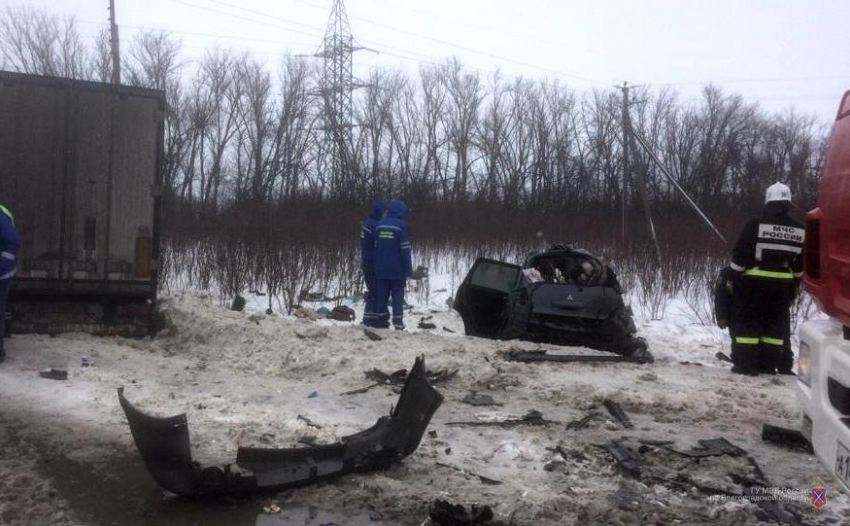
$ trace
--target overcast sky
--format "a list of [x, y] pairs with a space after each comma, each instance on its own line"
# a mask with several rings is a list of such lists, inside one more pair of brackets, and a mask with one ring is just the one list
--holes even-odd
[[[685, 102], [698, 97], [700, 86], [710, 81], [738, 93], [772, 111], [796, 110], [816, 114], [825, 123], [832, 121], [842, 93], [850, 86], [850, 59], [847, 24], [850, 19], [850, 0], [839, 0], [345, 0], [352, 31], [357, 42], [378, 52], [362, 51], [355, 54], [355, 73], [363, 77], [372, 66], [393, 66], [415, 72], [420, 62], [442, 62], [446, 57], [457, 56], [471, 69], [489, 72], [499, 69], [506, 76], [557, 78], [579, 90], [604, 88], [627, 81], [631, 84], [660, 86], [670, 83]], [[141, 27], [171, 30], [182, 40], [185, 60], [199, 59], [210, 46], [251, 51], [271, 64], [277, 64], [284, 53], [311, 54], [317, 50], [326, 26], [332, 0], [116, 0], [118, 20], [125, 38]], [[108, 0], [1, 0], [5, 5], [22, 3], [60, 13], [75, 15], [83, 32], [90, 36], [106, 23]]]

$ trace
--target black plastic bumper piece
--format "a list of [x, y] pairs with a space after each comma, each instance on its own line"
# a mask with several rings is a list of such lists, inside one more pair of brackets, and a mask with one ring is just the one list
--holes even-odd
[[434, 413], [444, 399], [426, 379], [424, 358], [418, 358], [408, 376], [396, 406], [389, 416], [380, 418], [373, 426], [359, 433], [342, 438], [339, 443], [301, 448], [238, 448], [236, 464], [247, 472], [235, 474], [228, 465], [222, 467], [203, 467], [192, 459], [186, 414], [165, 418], [150, 417], [133, 407], [123, 395], [123, 388], [118, 390], [119, 400], [128, 420], [132, 434], [145, 466], [159, 485], [170, 492], [186, 497], [199, 498], [225, 496], [241, 496], [302, 486], [350, 473], [387, 467], [416, 451]]

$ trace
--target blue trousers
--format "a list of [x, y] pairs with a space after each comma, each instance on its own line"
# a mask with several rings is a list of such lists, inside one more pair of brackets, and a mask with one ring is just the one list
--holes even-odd
[[366, 299], [364, 313], [362, 322], [364, 326], [375, 327], [377, 324], [377, 312], [376, 308], [377, 300], [377, 292], [376, 283], [377, 279], [373, 273], [371, 275], [364, 273], [364, 280], [368, 294]]
[[375, 307], [375, 312], [378, 313], [376, 328], [388, 328], [390, 320], [389, 305], [390, 294], [392, 297], [392, 324], [395, 326], [403, 326], [403, 317], [404, 295], [406, 280], [393, 280], [377, 279], [377, 303]]
[[5, 356], [4, 347], [4, 343], [3, 343], [5, 331], [5, 315], [8, 297], [12, 283], [12, 279], [0, 280], [0, 357]]

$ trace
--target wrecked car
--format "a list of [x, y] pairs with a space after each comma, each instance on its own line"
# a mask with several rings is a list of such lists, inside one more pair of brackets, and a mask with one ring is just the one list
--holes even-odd
[[621, 287], [613, 270], [587, 251], [569, 244], [557, 244], [542, 252], [530, 254], [522, 265], [518, 265], [486, 258], [477, 259], [456, 293], [454, 307], [462, 317], [467, 335], [506, 340], [516, 339], [563, 345], [583, 346], [631, 357], [636, 361], [651, 362], [652, 358], [643, 339], [638, 337], [630, 308], [625, 305]]
[[119, 401], [125, 413], [137, 448], [147, 469], [159, 485], [166, 490], [184, 497], [201, 498], [228, 496], [242, 496], [270, 491], [277, 491], [314, 483], [351, 473], [388, 467], [415, 452], [434, 413], [443, 401], [442, 395], [433, 388], [427, 380], [424, 358], [419, 357], [407, 377], [396, 405], [389, 416], [381, 417], [371, 428], [342, 438], [338, 443], [295, 448], [238, 448], [236, 462], [239, 470], [233, 470], [230, 465], [203, 467], [192, 458], [186, 414], [165, 418], [152, 417], [136, 409], [124, 396], [123, 388], [118, 390]]

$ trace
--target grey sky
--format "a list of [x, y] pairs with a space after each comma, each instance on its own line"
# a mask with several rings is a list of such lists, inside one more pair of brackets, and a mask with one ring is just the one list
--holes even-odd
[[[850, 0], [723, 0], [717, 1], [647, 0], [345, 0], [352, 30], [358, 42], [379, 52], [359, 51], [355, 56], [355, 72], [362, 76], [370, 67], [393, 66], [415, 71], [419, 61], [442, 61], [449, 56], [458, 56], [468, 67], [486, 72], [499, 68], [505, 76], [555, 77], [579, 90], [603, 88], [625, 80], [632, 84], [671, 84], [686, 102], [698, 96], [701, 85], [710, 81], [741, 94], [771, 111], [783, 111], [793, 106], [800, 111], [816, 113], [823, 122], [831, 122], [844, 89], [850, 88], [850, 61], [846, 25], [850, 17]], [[116, 0], [119, 24], [126, 38], [139, 27], [169, 29], [182, 39], [187, 61], [201, 57], [204, 49], [214, 45], [237, 50], [249, 49], [273, 65], [286, 50], [296, 54], [315, 53], [327, 22], [331, 0]], [[84, 33], [93, 34], [106, 19], [107, 0], [23, 0], [26, 4], [76, 16]], [[7, 5], [21, 2], [3, 0]]]

